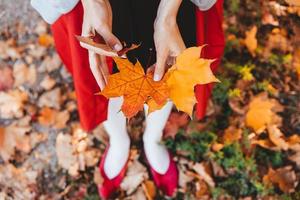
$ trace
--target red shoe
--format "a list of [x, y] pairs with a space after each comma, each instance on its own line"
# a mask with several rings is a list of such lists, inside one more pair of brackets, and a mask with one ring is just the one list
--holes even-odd
[[160, 188], [167, 196], [172, 197], [174, 194], [176, 190], [178, 183], [178, 179], [179, 179], [178, 175], [178, 171], [177, 166], [174, 160], [173, 161], [173, 157], [169, 151], [170, 164], [168, 169], [166, 173], [165, 174], [161, 174], [155, 171], [151, 166], [148, 160], [147, 159], [146, 154], [145, 156], [148, 163], [150, 167], [150, 171], [152, 175], [154, 182], [158, 188]]
[[99, 165], [99, 168], [101, 175], [103, 178], [104, 179], [102, 185], [98, 185], [98, 190], [100, 197], [104, 199], [108, 199], [119, 187], [122, 181], [126, 174], [127, 166], [129, 158], [120, 172], [115, 178], [111, 179], [109, 179], [105, 173], [104, 168], [104, 164], [107, 153], [109, 146], [108, 146], [105, 151], [105, 152], [102, 157], [101, 161]]

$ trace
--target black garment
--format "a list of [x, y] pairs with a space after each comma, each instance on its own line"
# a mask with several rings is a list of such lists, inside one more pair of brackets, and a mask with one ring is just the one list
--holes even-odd
[[[113, 14], [113, 33], [122, 41], [126, 42], [128, 45], [133, 43], [137, 44], [141, 43], [141, 47], [135, 50], [128, 53], [128, 56], [131, 61], [134, 61], [136, 57], [141, 63], [145, 69], [155, 63], [156, 59], [155, 48], [153, 38], [153, 34], [154, 32], [153, 27], [157, 12], [160, 0], [110, 0], [112, 8]], [[186, 46], [195, 46], [196, 42], [196, 33], [195, 10], [194, 4], [188, 0], [184, 0], [179, 10], [177, 19], [178, 25]], [[149, 50], [152, 49], [152, 52]]]

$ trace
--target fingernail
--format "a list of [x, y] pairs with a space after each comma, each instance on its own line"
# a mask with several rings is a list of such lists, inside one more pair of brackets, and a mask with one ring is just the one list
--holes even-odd
[[118, 51], [122, 50], [122, 45], [118, 44], [117, 43], [114, 47], [114, 50]]
[[155, 74], [154, 77], [154, 81], [160, 81], [160, 76], [157, 74]]

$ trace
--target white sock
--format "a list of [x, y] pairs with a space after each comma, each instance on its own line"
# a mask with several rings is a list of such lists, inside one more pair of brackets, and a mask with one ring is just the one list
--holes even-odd
[[109, 141], [110, 145], [104, 162], [104, 169], [105, 173], [109, 179], [112, 179], [118, 175], [121, 170], [122, 170], [128, 159], [130, 147], [130, 139], [127, 132], [126, 125], [126, 119], [124, 115], [120, 110], [123, 102], [123, 97], [118, 97], [116, 98], [112, 98], [109, 100], [108, 111], [108, 116], [107, 120], [103, 124], [105, 129], [109, 136]]
[[[143, 136], [144, 148], [147, 159], [150, 164], [155, 171], [161, 174], [165, 174], [169, 168], [170, 162], [168, 151], [164, 145], [160, 143], [162, 138], [164, 128], [170, 114], [173, 104], [172, 102], [168, 102], [162, 109], [154, 112], [147, 116], [147, 113], [146, 116], [146, 126], [145, 131]], [[147, 112], [147, 104], [145, 107], [145, 112]]]

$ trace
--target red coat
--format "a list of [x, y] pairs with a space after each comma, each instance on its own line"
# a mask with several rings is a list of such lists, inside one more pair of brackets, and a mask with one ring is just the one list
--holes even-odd
[[[94, 94], [100, 90], [95, 80], [89, 67], [88, 56], [87, 50], [81, 48], [78, 41], [76, 40], [75, 35], [80, 35], [83, 17], [83, 9], [81, 3], [80, 3], [70, 12], [60, 17], [52, 26], [52, 30], [57, 51], [66, 67], [73, 76], [80, 120], [83, 129], [90, 131], [106, 119], [107, 115], [107, 107], [108, 103], [107, 99], [101, 96], [95, 96]], [[212, 70], [216, 71], [223, 53], [224, 45], [224, 37], [222, 28], [223, 8], [223, 0], [219, 0], [212, 8], [207, 11], [201, 11], [196, 8], [197, 43], [198, 45], [209, 44], [204, 49], [201, 57], [214, 59], [215, 58], [220, 58], [212, 64]], [[197, 116], [199, 119], [204, 118], [208, 100], [211, 94], [213, 84], [209, 84], [205, 85], [200, 85], [196, 86], [196, 95], [198, 102], [196, 109]], [[108, 58], [109, 66], [112, 67], [112, 60]]]

